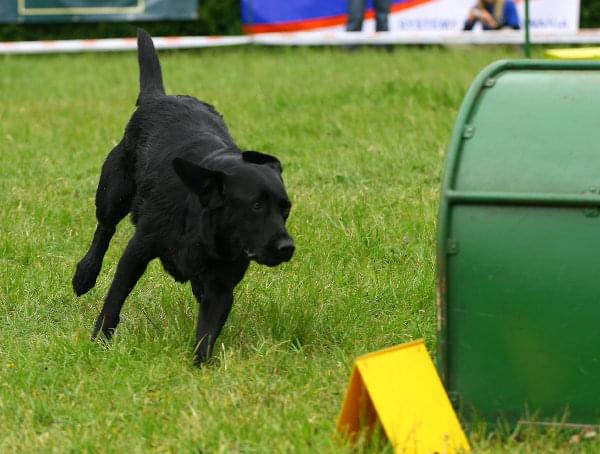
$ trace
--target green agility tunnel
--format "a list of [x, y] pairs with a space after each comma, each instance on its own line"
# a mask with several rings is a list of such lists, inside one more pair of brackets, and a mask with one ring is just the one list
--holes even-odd
[[512, 423], [524, 420], [597, 424], [600, 418], [600, 64], [533, 61], [503, 61], [486, 68], [472, 85], [461, 107], [450, 144], [441, 197], [437, 251], [439, 329], [438, 364], [445, 386], [463, 416], [494, 423], [500, 419]]

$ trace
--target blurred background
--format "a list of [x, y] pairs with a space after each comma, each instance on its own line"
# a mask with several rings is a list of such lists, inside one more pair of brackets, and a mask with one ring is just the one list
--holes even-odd
[[[331, 0], [326, 2], [315, 0], [298, 0], [281, 2], [272, 0], [115, 0], [1, 0], [0, 5], [0, 41], [126, 37], [134, 34], [130, 22], [134, 21], [155, 36], [218, 35], [237, 35], [254, 31], [252, 25], [269, 22], [269, 15], [275, 17], [284, 13], [306, 18], [325, 16], [333, 14], [343, 23], [339, 16], [345, 14], [346, 0]], [[569, 8], [578, 12], [578, 28], [600, 28], [600, 0], [532, 0], [533, 28], [549, 23], [535, 18], [536, 11], [546, 3], [553, 9]], [[419, 9], [423, 11], [431, 3], [446, 5], [446, 10], [452, 10], [461, 16], [466, 13], [464, 5], [476, 4], [476, 0], [442, 0], [434, 3], [423, 0], [397, 0], [392, 2], [390, 29], [394, 31], [394, 9]], [[516, 0], [517, 8], [523, 9], [523, 0]], [[269, 31], [279, 31], [276, 25]], [[68, 14], [60, 11], [74, 11]]]

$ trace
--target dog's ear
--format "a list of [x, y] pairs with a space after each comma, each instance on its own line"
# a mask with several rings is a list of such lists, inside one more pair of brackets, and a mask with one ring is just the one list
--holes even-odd
[[200, 198], [201, 203], [205, 206], [215, 207], [222, 199], [225, 176], [223, 172], [208, 169], [181, 158], [174, 158], [172, 164], [175, 172], [185, 185]]
[[242, 153], [242, 157], [245, 162], [264, 165], [268, 165], [276, 170], [280, 173], [283, 171], [281, 163], [276, 157], [270, 155], [255, 151], [246, 151]]

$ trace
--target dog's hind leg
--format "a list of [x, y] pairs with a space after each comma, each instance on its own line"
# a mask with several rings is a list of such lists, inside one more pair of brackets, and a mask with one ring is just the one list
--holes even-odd
[[156, 257], [152, 247], [153, 241], [148, 241], [140, 231], [139, 226], [133, 237], [129, 242], [122, 256], [119, 261], [116, 272], [109, 291], [105, 299], [103, 307], [96, 321], [92, 336], [94, 340], [101, 330], [107, 339], [110, 339], [120, 319], [120, 313], [125, 300], [137, 282], [144, 272], [149, 261]]
[[132, 200], [136, 189], [135, 185], [133, 163], [124, 146], [122, 140], [109, 154], [103, 166], [99, 184], [96, 195], [96, 215], [98, 222], [91, 245], [87, 253], [78, 264], [72, 282], [73, 288], [77, 296], [81, 296], [93, 288], [101, 268], [103, 259], [116, 228], [121, 219], [127, 215], [131, 209]]

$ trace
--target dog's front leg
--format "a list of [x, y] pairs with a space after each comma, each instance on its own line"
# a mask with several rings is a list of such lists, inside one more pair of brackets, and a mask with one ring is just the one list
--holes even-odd
[[209, 280], [202, 282], [197, 279], [191, 281], [193, 292], [200, 306], [199, 308], [196, 339], [195, 365], [200, 365], [204, 362], [211, 356], [215, 342], [230, 312], [233, 302], [233, 286], [229, 284], [215, 280]]
[[125, 251], [119, 261], [116, 273], [104, 302], [103, 308], [96, 321], [92, 336], [94, 340], [101, 330], [107, 339], [110, 339], [120, 319], [119, 315], [125, 300], [137, 282], [144, 272], [149, 261], [154, 257], [148, 246], [148, 242], [143, 240], [143, 235], [136, 233], [128, 244]]

